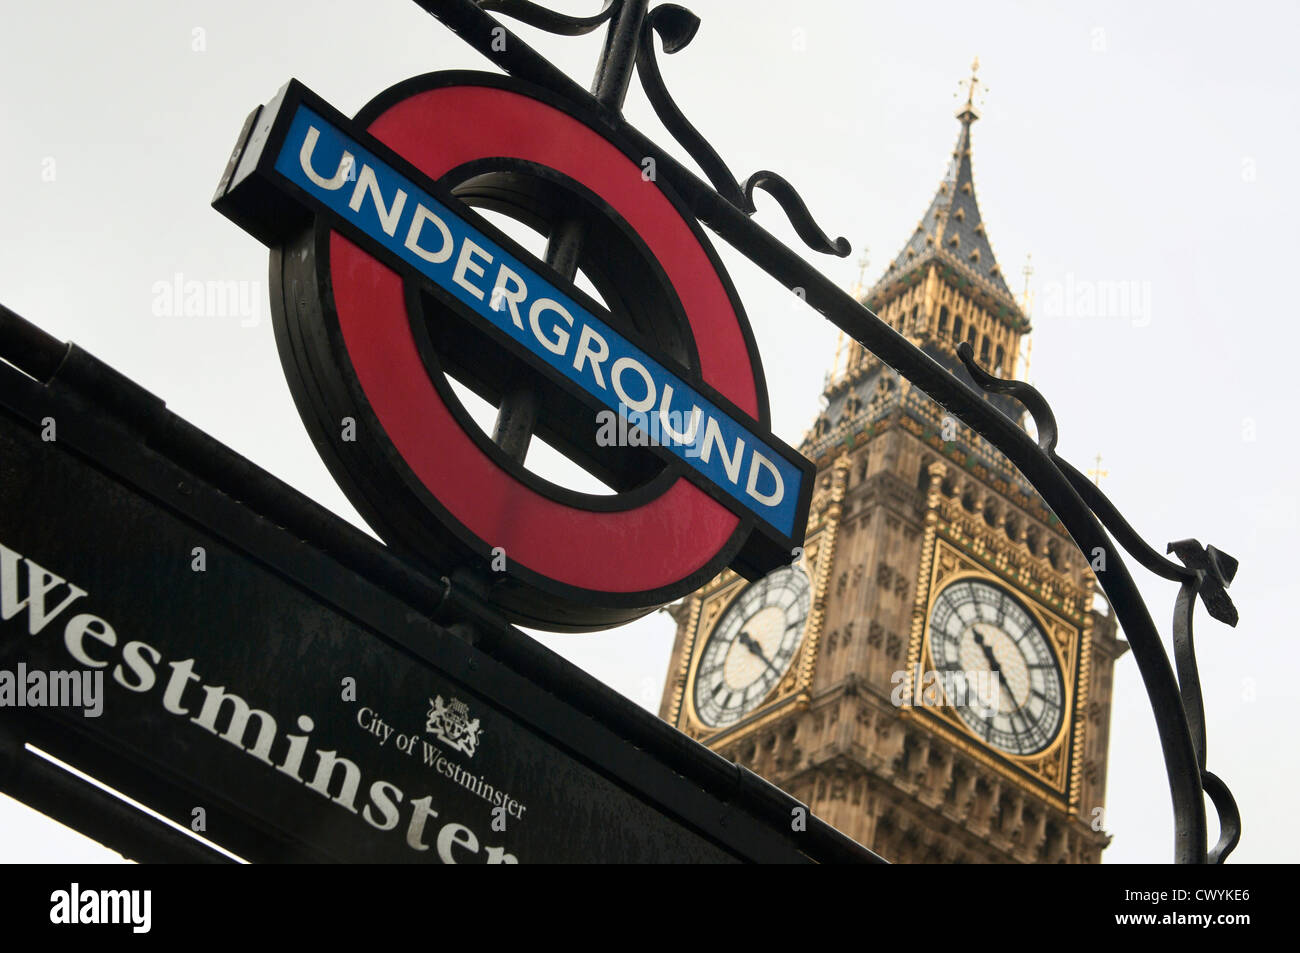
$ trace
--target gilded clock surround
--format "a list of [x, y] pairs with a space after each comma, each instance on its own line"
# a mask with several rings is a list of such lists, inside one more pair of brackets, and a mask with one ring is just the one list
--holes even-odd
[[[980, 761], [991, 766], [1012, 782], [1049, 793], [1056, 806], [1074, 812], [1078, 801], [1070, 796], [1071, 767], [1081, 747], [1082, 737], [1075, 729], [1075, 707], [1086, 703], [1087, 663], [1081, 646], [1087, 642], [1084, 619], [1068, 620], [1016, 587], [1013, 574], [1001, 575], [952, 544], [937, 520], [927, 525], [927, 536], [934, 534], [933, 544], [923, 546], [923, 564], [929, 552], [929, 562], [920, 567], [919, 578], [929, 580], [917, 589], [911, 638], [909, 644], [905, 700], [915, 698], [915, 678], [918, 671], [923, 673], [936, 668], [930, 653], [929, 621], [939, 594], [947, 585], [965, 579], [975, 579], [1012, 591], [1046, 633], [1065, 685], [1062, 723], [1056, 736], [1045, 750], [1027, 756], [996, 750], [980, 741], [953, 708], [903, 705], [903, 715], [929, 720], [936, 731]], [[1016, 553], [1006, 554], [1008, 569], [1016, 570]]]
[[718, 732], [749, 717], [777, 688], [795, 662], [802, 643], [811, 606], [811, 582], [804, 567], [796, 564], [779, 568], [746, 586], [732, 598], [701, 646], [689, 696], [695, 716]]
[[693, 610], [696, 614], [689, 649], [682, 657], [687, 664], [680, 667], [678, 682], [684, 687], [675, 695], [673, 716], [683, 718], [681, 729], [691, 736], [709, 743], [725, 738], [732, 738], [757, 728], [791, 706], [807, 705], [815, 658], [815, 640], [821, 622], [817, 607], [820, 582], [817, 566], [818, 545], [810, 544], [796, 563], [809, 577], [810, 605], [806, 623], [793, 659], [777, 683], [757, 707], [734, 724], [719, 728], [708, 725], [699, 715], [695, 702], [695, 683], [704, 645], [726, 613], [751, 583], [729, 569], [703, 590]]

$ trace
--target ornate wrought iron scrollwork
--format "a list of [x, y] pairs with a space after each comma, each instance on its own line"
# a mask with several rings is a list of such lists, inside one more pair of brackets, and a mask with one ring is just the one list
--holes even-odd
[[[647, 97], [665, 127], [697, 163], [721, 196], [749, 216], [757, 213], [752, 193], [760, 188], [775, 199], [802, 241], [815, 251], [846, 257], [852, 248], [848, 240], [842, 236], [832, 240], [818, 224], [793, 185], [777, 173], [767, 170], [756, 171], [741, 185], [702, 134], [688, 120], [668, 92], [657, 62], [652, 36], [659, 34], [665, 53], [672, 54], [684, 49], [693, 39], [701, 23], [699, 17], [679, 4], [665, 3], [649, 11], [640, 24], [635, 64]], [[502, 14], [553, 34], [569, 36], [585, 35], [617, 17], [625, 0], [606, 0], [601, 12], [587, 17], [577, 17], [556, 12], [530, 0], [476, 0], [479, 9]]]
[[743, 209], [746, 204], [745, 196], [737, 181], [719, 155], [680, 110], [668, 92], [659, 69], [654, 49], [653, 34], [659, 33], [666, 53], [673, 54], [684, 48], [693, 38], [700, 24], [699, 18], [690, 11], [675, 4], [663, 4], [650, 11], [642, 25], [637, 57], [637, 70], [644, 90], [661, 122], [698, 165], [719, 194], [734, 206]]
[[1208, 851], [1209, 863], [1222, 863], [1239, 842], [1241, 830], [1241, 818], [1236, 802], [1225, 783], [1206, 769], [1206, 736], [1204, 710], [1193, 638], [1193, 614], [1198, 593], [1212, 616], [1234, 627], [1238, 619], [1237, 610], [1224, 590], [1236, 573], [1238, 561], [1210, 546], [1202, 547], [1198, 541], [1190, 539], [1168, 544], [1168, 550], [1176, 554], [1194, 577], [1182, 583], [1176, 601], [1173, 620], [1173, 642], [1177, 675], [1190, 730], [1202, 773], [1202, 785], [1214, 805], [1220, 824], [1220, 836], [1215, 846]]
[[806, 204], [792, 185], [777, 173], [765, 170], [754, 173], [741, 186], [718, 154], [686, 117], [668, 92], [658, 65], [652, 36], [658, 32], [666, 54], [672, 54], [684, 49], [695, 36], [701, 21], [693, 12], [677, 4], [667, 3], [653, 8], [643, 21], [637, 59], [637, 69], [644, 90], [658, 116], [668, 130], [700, 167], [719, 194], [748, 215], [756, 213], [753, 191], [760, 188], [769, 193], [785, 213], [801, 240], [815, 251], [845, 257], [851, 250], [850, 242], [842, 236], [832, 240], [816, 223]]
[[832, 241], [829, 237], [816, 223], [806, 205], [791, 184], [781, 176], [774, 172], [764, 170], [753, 173], [744, 183], [745, 211], [752, 215], [757, 211], [753, 201], [753, 191], [760, 187], [775, 199], [786, 214], [799, 237], [813, 250], [845, 258], [850, 253], [851, 247], [849, 240], [841, 235]]
[[[958, 347], [958, 355], [978, 386], [988, 392], [1008, 395], [1020, 402], [1034, 419], [1040, 449], [1077, 492], [1085, 504], [1127, 552], [1153, 573], [1181, 583], [1175, 604], [1172, 629], [1177, 687], [1200, 774], [1201, 787], [1214, 805], [1220, 821], [1220, 838], [1205, 858], [1212, 863], [1222, 863], [1240, 840], [1241, 819], [1235, 800], [1222, 780], [1206, 770], [1206, 738], [1204, 708], [1193, 640], [1193, 615], [1198, 595], [1213, 618], [1235, 627], [1239, 614], [1225, 590], [1236, 574], [1238, 562], [1228, 554], [1190, 539], [1170, 543], [1167, 550], [1179, 557], [1183, 565], [1169, 561], [1144, 542], [1097, 486], [1055, 452], [1058, 435], [1056, 419], [1042, 394], [1026, 382], [996, 378], [985, 371], [975, 360], [973, 346], [964, 342]], [[1130, 639], [1143, 637], [1141, 632], [1129, 635]], [[1156, 646], [1163, 655], [1163, 647], [1156, 641]], [[1102, 569], [1098, 575], [1105, 585]]]
[[957, 352], [978, 386], [987, 392], [1010, 396], [1024, 406], [1034, 421], [1038, 446], [1043, 452], [1054, 456], [1058, 437], [1058, 429], [1054, 414], [1046, 400], [1036, 388], [1025, 382], [994, 377], [981, 368], [975, 360], [973, 346], [967, 341], [959, 345]]

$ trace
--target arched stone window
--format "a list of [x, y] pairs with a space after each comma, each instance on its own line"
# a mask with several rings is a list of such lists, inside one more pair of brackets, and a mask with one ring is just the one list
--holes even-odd
[[1020, 524], [1018, 518], [1009, 514], [1004, 524], [1004, 528], [1007, 536], [1012, 540], [1017, 540], [1019, 534]]
[[930, 478], [928, 469], [932, 461], [931, 457], [925, 456], [922, 460], [920, 465], [917, 482], [917, 490], [924, 492], [928, 489]]
[[1062, 566], [1063, 560], [1062, 554], [1058, 542], [1054, 539], [1048, 541], [1047, 552], [1047, 557], [1051, 566], [1055, 569], [1059, 570]]

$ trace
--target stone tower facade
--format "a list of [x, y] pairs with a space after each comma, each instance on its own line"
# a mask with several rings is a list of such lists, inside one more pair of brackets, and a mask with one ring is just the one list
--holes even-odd
[[[819, 816], [893, 862], [1098, 862], [1109, 839], [1102, 825], [1114, 661], [1126, 650], [1086, 560], [1033, 489], [997, 451], [856, 343], [836, 355], [819, 414], [800, 448], [819, 468], [804, 551], [792, 567], [752, 584], [728, 571], [670, 610], [678, 626], [660, 713], [669, 723], [790, 792]], [[981, 364], [997, 376], [1014, 377], [1029, 320], [999, 270], [976, 200], [971, 163], [971, 126], [978, 117], [972, 95], [958, 115], [961, 128], [946, 176], [904, 248], [862, 300], [880, 317], [955, 373], [965, 376], [955, 349], [968, 341]], [[1000, 409], [1020, 420], [1018, 404], [991, 396]]]

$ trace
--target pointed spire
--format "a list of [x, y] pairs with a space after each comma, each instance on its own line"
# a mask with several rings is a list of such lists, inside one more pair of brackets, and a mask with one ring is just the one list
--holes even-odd
[[[869, 290], [861, 287], [866, 268], [864, 256], [853, 294], [892, 328], [916, 343], [925, 353], [956, 375], [967, 374], [956, 352], [964, 342], [974, 347], [977, 360], [998, 377], [1012, 377], [1028, 371], [1029, 352], [1020, 360], [1022, 349], [1029, 339], [1028, 300], [1022, 307], [996, 262], [975, 195], [971, 159], [971, 126], [980, 117], [976, 104], [986, 89], [979, 78], [977, 58], [959, 96], [960, 133], [938, 190], [903, 249]], [[852, 430], [861, 433], [863, 425], [900, 410], [899, 398], [888, 397], [898, 377], [874, 354], [857, 341], [840, 339], [822, 397], [823, 407], [812, 430], [805, 436], [804, 451], [814, 456], [841, 444]], [[1013, 419], [1021, 420], [1025, 410], [1015, 399], [990, 392], [985, 399]], [[934, 421], [917, 417], [922, 429]]]
[[911, 238], [885, 273], [886, 280], [898, 277], [924, 261], [937, 258], [959, 266], [990, 284], [1014, 305], [1015, 300], [998, 265], [984, 226], [975, 194], [971, 158], [971, 124], [980, 117], [976, 105], [977, 91], [984, 87], [978, 76], [979, 60], [975, 58], [970, 78], [961, 84], [966, 87], [966, 99], [956, 114], [962, 125], [949, 165], [936, 193]]

